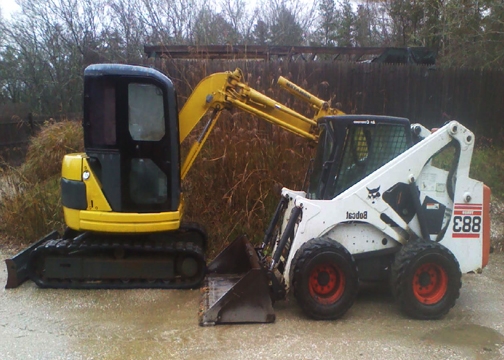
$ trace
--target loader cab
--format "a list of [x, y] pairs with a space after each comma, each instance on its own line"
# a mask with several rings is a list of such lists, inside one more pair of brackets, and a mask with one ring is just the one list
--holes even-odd
[[104, 195], [113, 212], [136, 212], [141, 213], [171, 211], [177, 210], [180, 199], [180, 184], [178, 126], [176, 95], [172, 82], [164, 75], [151, 69], [137, 66], [100, 64], [87, 67], [84, 73], [84, 116], [83, 121], [85, 150], [91, 170], [101, 183]]
[[404, 118], [380, 116], [350, 115], [346, 116], [331, 116], [320, 119], [318, 124], [320, 132], [318, 145], [311, 175], [307, 196], [312, 199], [321, 200], [327, 200], [332, 199], [370, 174], [412, 146], [412, 140], [409, 120]]

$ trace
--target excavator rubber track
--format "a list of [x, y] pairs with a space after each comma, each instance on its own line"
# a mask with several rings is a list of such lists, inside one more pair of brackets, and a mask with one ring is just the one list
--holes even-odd
[[127, 289], [144, 288], [181, 289], [198, 288], [205, 277], [206, 269], [204, 252], [206, 241], [206, 232], [198, 224], [183, 224], [179, 230], [145, 235], [115, 235], [91, 233], [81, 233], [74, 237], [61, 239], [50, 239], [37, 246], [31, 251], [27, 265], [27, 271], [29, 278], [42, 288], [91, 289]]

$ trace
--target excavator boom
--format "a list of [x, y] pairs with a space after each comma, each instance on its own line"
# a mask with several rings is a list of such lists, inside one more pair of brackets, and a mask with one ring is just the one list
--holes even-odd
[[278, 82], [280, 86], [303, 101], [308, 103], [314, 111], [314, 116], [309, 118], [272, 99], [247, 85], [243, 81], [243, 73], [239, 68], [232, 72], [215, 73], [201, 80], [188, 99], [179, 113], [180, 125], [180, 144], [184, 141], [188, 135], [208, 112], [212, 113], [211, 117], [200, 136], [193, 144], [182, 166], [181, 177], [184, 179], [198, 154], [215, 125], [218, 118], [223, 110], [238, 109], [247, 112], [297, 135], [316, 142], [318, 138], [317, 121], [320, 117], [328, 115], [345, 115], [342, 111], [335, 108], [331, 108], [329, 103], [318, 98], [283, 77], [279, 78]]

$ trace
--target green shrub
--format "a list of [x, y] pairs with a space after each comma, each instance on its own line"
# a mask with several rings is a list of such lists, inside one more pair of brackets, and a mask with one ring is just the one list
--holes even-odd
[[504, 169], [504, 149], [499, 149], [489, 147], [485, 148], [479, 148], [474, 151], [471, 164], [470, 175], [471, 177], [482, 181], [491, 188], [493, 196], [500, 199], [504, 198], [504, 183], [503, 179]]

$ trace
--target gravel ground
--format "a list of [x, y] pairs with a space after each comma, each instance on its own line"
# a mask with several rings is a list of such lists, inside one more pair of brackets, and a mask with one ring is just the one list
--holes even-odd
[[[376, 286], [362, 289], [355, 304], [342, 319], [335, 321], [314, 321], [306, 318], [293, 299], [275, 304], [277, 320], [274, 324], [240, 325], [223, 325], [212, 327], [199, 327], [197, 320], [200, 291], [150, 290], [102, 290], [90, 291], [38, 289], [33, 283], [27, 282], [17, 289], [0, 290], [0, 352], [2, 359], [259, 359], [267, 358], [312, 359], [504, 359], [504, 254], [492, 254], [487, 268], [480, 274], [464, 274], [460, 299], [452, 310], [444, 319], [437, 321], [422, 321], [412, 320], [401, 315], [387, 290]], [[0, 284], [6, 284], [5, 266], [0, 272]]]

